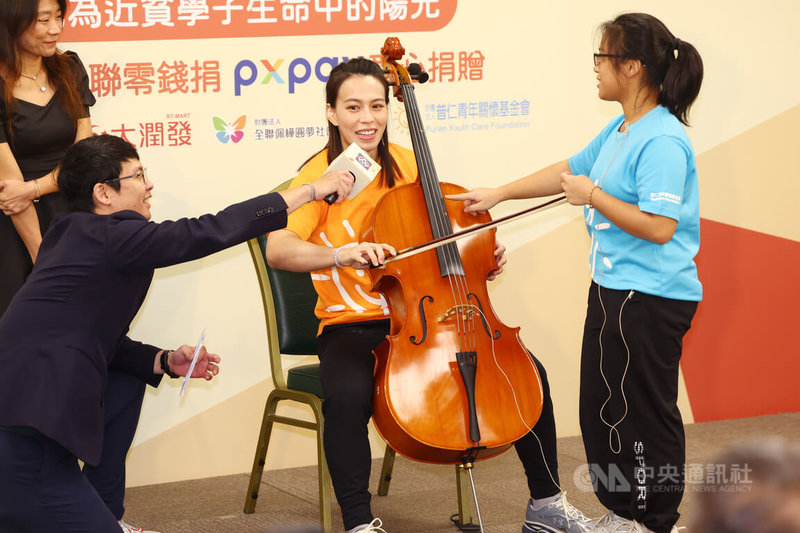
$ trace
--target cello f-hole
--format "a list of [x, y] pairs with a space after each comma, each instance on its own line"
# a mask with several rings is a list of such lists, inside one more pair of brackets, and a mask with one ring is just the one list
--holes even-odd
[[419, 345], [426, 340], [428, 334], [427, 319], [425, 313], [424, 305], [426, 301], [433, 302], [433, 297], [429, 296], [424, 296], [419, 303], [419, 310], [421, 325], [423, 330], [423, 334], [422, 338], [417, 343], [416, 336], [410, 336], [409, 339], [411, 343], [415, 345]]

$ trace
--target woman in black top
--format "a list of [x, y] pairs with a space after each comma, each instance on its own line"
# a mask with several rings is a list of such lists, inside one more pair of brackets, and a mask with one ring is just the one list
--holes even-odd
[[57, 166], [67, 147], [92, 134], [88, 108], [96, 102], [88, 86], [88, 76], [77, 55], [71, 52], [61, 52], [55, 47], [62, 31], [67, 0], [3, 0], [0, 4], [0, 146], [0, 241], [0, 316], [4, 313], [11, 299], [27, 277], [37, 254], [42, 235], [55, 215], [66, 210], [56, 184]]

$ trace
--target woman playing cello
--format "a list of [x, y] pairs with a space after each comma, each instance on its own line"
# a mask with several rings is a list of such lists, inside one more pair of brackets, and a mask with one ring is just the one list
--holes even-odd
[[[331, 161], [354, 141], [382, 166], [382, 172], [357, 196], [334, 206], [309, 204], [292, 213], [286, 229], [270, 233], [267, 244], [267, 258], [271, 266], [288, 270], [311, 272], [318, 298], [316, 313], [321, 321], [318, 339], [321, 378], [325, 397], [323, 408], [325, 416], [324, 443], [329, 468], [346, 531], [382, 532], [381, 521], [372, 515], [368, 488], [371, 460], [367, 424], [372, 414], [375, 359], [372, 352], [386, 337], [390, 327], [386, 302], [379, 294], [371, 292], [371, 280], [363, 271], [373, 265], [381, 265], [387, 256], [396, 254], [394, 248], [386, 244], [358, 241], [379, 199], [394, 187], [416, 181], [417, 169], [413, 152], [388, 142], [386, 127], [388, 116], [389, 86], [380, 67], [370, 60], [358, 58], [339, 65], [332, 70], [326, 86], [326, 106], [329, 125], [329, 140], [325, 148], [308, 160], [295, 180], [293, 186], [312, 181], [323, 173]], [[544, 389], [545, 402], [542, 414], [534, 428], [536, 435], [528, 434], [515, 445], [523, 462], [531, 489], [531, 499], [524, 531], [538, 531], [543, 526], [551, 528], [544, 530], [578, 533], [590, 530], [591, 522], [567, 502], [557, 484], [555, 427], [546, 376], [542, 365], [535, 361]], [[505, 262], [503, 246], [495, 250], [498, 269], [489, 276], [494, 277]], [[543, 460], [537, 437], [541, 440], [547, 461]]]

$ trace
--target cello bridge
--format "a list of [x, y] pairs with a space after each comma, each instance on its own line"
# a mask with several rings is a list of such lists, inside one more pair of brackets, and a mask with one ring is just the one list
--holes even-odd
[[456, 315], [459, 315], [462, 320], [471, 320], [475, 315], [475, 311], [474, 306], [470, 305], [460, 304], [461, 305], [456, 305], [450, 308], [438, 317], [438, 322], [443, 322]]

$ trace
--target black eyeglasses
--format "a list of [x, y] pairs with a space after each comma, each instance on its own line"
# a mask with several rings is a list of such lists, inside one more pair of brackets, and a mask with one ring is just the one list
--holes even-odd
[[146, 184], [147, 179], [146, 174], [146, 170], [147, 169], [143, 168], [134, 174], [104, 180], [102, 183], [108, 183], [112, 181], [122, 180], [132, 178], [136, 178], [141, 179], [142, 183]]
[[625, 58], [625, 56], [620, 54], [597, 53], [593, 53], [593, 58], [594, 66], [598, 66], [601, 62], [603, 58], [612, 58], [610, 57], [619, 58]]

